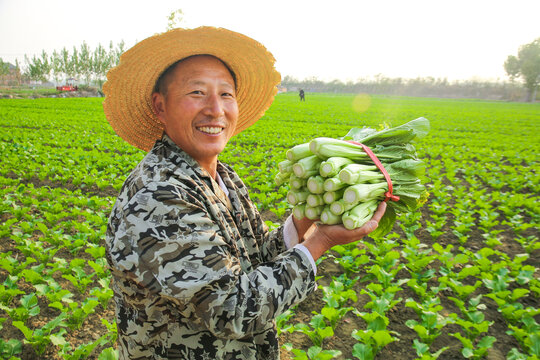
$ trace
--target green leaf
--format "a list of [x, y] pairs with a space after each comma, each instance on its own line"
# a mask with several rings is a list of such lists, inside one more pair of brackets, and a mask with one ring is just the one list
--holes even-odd
[[111, 347], [104, 349], [100, 354], [98, 358], [98, 360], [118, 360], [118, 352], [114, 349]]
[[527, 289], [521, 288], [517, 288], [512, 291], [511, 299], [514, 301], [515, 301], [520, 298], [527, 295], [530, 291]]
[[321, 314], [317, 314], [313, 316], [310, 322], [310, 324], [314, 329], [326, 327], [326, 325], [324, 321], [324, 316]]
[[31, 269], [25, 269], [23, 270], [22, 270], [20, 275], [25, 278], [26, 281], [32, 284], [44, 283], [43, 277], [42, 275], [35, 271]]
[[309, 359], [305, 351], [300, 349], [295, 349], [294, 347], [291, 351], [295, 356], [294, 355], [294, 360], [309, 360]]
[[473, 345], [470, 339], [464, 337], [459, 333], [451, 333], [449, 335], [454, 337], [461, 341], [461, 342], [465, 348], [472, 348], [473, 346]]
[[38, 301], [36, 295], [33, 293], [31, 293], [24, 296], [22, 296], [20, 301], [21, 305], [28, 309], [37, 305]]
[[513, 348], [508, 352], [507, 356], [507, 360], [527, 360], [527, 355], [525, 355], [519, 352], [518, 349], [514, 348]]
[[13, 320], [12, 325], [20, 330], [23, 334], [27, 340], [31, 340], [33, 337], [33, 331], [27, 327], [26, 327], [22, 321], [14, 321]]
[[469, 260], [469, 256], [463, 253], [460, 253], [456, 255], [453, 262], [455, 264], [466, 264]]
[[105, 247], [101, 246], [97, 246], [93, 247], [89, 247], [85, 249], [85, 253], [86, 252], [93, 256], [95, 260], [96, 259], [103, 258], [105, 255]]
[[3, 355], [5, 359], [20, 359], [13, 356], [22, 352], [22, 342], [16, 339], [9, 339], [7, 342], [2, 339], [0, 339], [0, 356]]
[[385, 330], [387, 326], [387, 324], [385, 320], [382, 316], [377, 313], [372, 313], [379, 315], [372, 320], [374, 321], [369, 322], [367, 328], [376, 332], [376, 331]]
[[335, 308], [326, 306], [321, 309], [321, 314], [326, 318], [330, 320], [335, 318], [335, 317], [339, 315], [339, 311]]
[[66, 344], [67, 344], [67, 342], [64, 337], [60, 334], [53, 334], [49, 337], [52, 343], [57, 346], [62, 346]]
[[529, 339], [531, 342], [530, 351], [531, 349], [532, 354], [537, 355], [535, 356], [540, 356], [540, 332], [538, 333], [537, 333], [529, 335]]
[[64, 327], [67, 325], [63, 322], [68, 316], [67, 314], [63, 313], [61, 313], [55, 318], [51, 320], [42, 328], [43, 330], [48, 332], [49, 333], [55, 329], [57, 327]]
[[417, 356], [421, 356], [427, 352], [429, 351], [429, 346], [426, 344], [421, 342], [417, 339], [414, 339], [413, 342], [413, 347], [416, 351]]
[[318, 334], [323, 338], [331, 337], [335, 334], [334, 333], [333, 329], [329, 326], [328, 327], [322, 328], [317, 329]]
[[426, 327], [423, 326], [419, 324], [418, 324], [413, 327], [413, 328], [418, 335], [421, 339], [425, 339], [428, 335], [428, 331], [427, 331]]
[[56, 301], [48, 304], [49, 307], [55, 308], [61, 311], [66, 311], [66, 306], [60, 302], [58, 301]]
[[45, 235], [47, 235], [49, 231], [48, 227], [43, 223], [39, 222], [36, 225], [37, 228]]
[[292, 343], [284, 343], [282, 346], [282, 348], [286, 350], [286, 351], [290, 351], [294, 348], [293, 347]]
[[387, 330], [378, 330], [380, 331], [376, 331], [373, 335], [374, 340], [375, 339], [378, 348], [381, 348], [394, 341], [394, 339]]
[[308, 349], [307, 354], [310, 359], [314, 359], [317, 355], [318, 354], [321, 352], [322, 348], [318, 346], [312, 346]]
[[311, 359], [322, 360], [326, 360], [333, 359], [342, 355], [342, 352], [339, 350], [323, 350], [314, 358]]
[[469, 312], [467, 315], [473, 323], [478, 324], [485, 320], [483, 319], [485, 318], [483, 313], [479, 311], [475, 311], [473, 312]]
[[414, 327], [419, 323], [416, 320], [410, 319], [405, 322], [406, 326], [412, 329], [414, 329]]
[[440, 349], [436, 352], [432, 354], [432, 358], [430, 359], [437, 359], [440, 355], [443, 352], [449, 349], [449, 347], [444, 347]]
[[490, 348], [496, 340], [496, 338], [492, 336], [485, 336], [478, 342], [477, 347], [484, 348]]
[[384, 290], [382, 285], [377, 283], [373, 283], [373, 282], [369, 284], [365, 287], [367, 288], [370, 290], [371, 290], [377, 294], [381, 295], [383, 291]]
[[465, 347], [462, 349], [462, 353], [465, 358], [469, 358], [474, 356], [473, 348]]
[[353, 346], [352, 355], [361, 360], [373, 360], [374, 358], [373, 349], [369, 345], [357, 343]]

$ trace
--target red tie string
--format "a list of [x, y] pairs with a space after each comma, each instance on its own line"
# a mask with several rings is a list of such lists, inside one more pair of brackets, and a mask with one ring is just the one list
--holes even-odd
[[384, 193], [385, 197], [384, 201], [386, 202], [389, 200], [395, 201], [399, 201], [400, 198], [392, 193], [393, 191], [393, 187], [391, 179], [388, 173], [380, 161], [377, 157], [369, 147], [361, 143], [354, 141], [348, 141], [347, 142], [360, 146], [366, 153], [382, 173], [386, 180], [388, 185], [388, 190], [385, 194]]

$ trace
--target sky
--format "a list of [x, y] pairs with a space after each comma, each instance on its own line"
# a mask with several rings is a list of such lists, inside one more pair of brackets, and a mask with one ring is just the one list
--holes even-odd
[[181, 26], [191, 28], [203, 25], [222, 27], [245, 34], [261, 42], [276, 57], [276, 67], [283, 77], [287, 75], [300, 79], [315, 77], [321, 80], [355, 81], [378, 76], [412, 78], [423, 77], [446, 78], [450, 80], [483, 80], [502, 81], [507, 79], [503, 65], [508, 55], [516, 55], [520, 45], [527, 44], [540, 37], [540, 0], [457, 0], [449, 1], [427, 0], [309, 0], [276, 0], [272, 1], [242, 0], [217, 1], [213, 0], [46, 0], [0, 0], [0, 57], [5, 61], [14, 62], [16, 57], [24, 66], [24, 55], [32, 56], [44, 50], [49, 53], [64, 48], [80, 47], [84, 40], [93, 50], [100, 43], [107, 46], [111, 41], [116, 44], [123, 40], [128, 48], [147, 37], [166, 30], [168, 14], [180, 8], [184, 14]]

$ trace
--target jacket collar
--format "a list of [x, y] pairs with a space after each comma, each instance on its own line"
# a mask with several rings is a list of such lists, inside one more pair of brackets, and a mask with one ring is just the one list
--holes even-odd
[[[156, 141], [155, 147], [159, 147], [162, 146], [164, 151], [165, 151], [164, 155], [172, 162], [176, 165], [179, 165], [183, 162], [188, 164], [192, 168], [196, 175], [202, 178], [211, 178], [210, 174], [205, 169], [201, 167], [199, 163], [183, 150], [165, 133], [164, 133], [161, 139]], [[222, 174], [227, 171], [225, 167], [218, 159], [217, 168], [218, 173]]]

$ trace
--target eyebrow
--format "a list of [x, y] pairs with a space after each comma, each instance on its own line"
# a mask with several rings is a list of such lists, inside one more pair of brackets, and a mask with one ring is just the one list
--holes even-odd
[[[204, 81], [194, 79], [196, 80], [190, 80], [185, 84], [192, 85], [204, 85], [208, 84]], [[221, 81], [219, 84], [219, 85], [224, 86], [231, 87], [229, 88], [235, 89], [235, 86], [229, 82], [227, 81]]]

